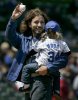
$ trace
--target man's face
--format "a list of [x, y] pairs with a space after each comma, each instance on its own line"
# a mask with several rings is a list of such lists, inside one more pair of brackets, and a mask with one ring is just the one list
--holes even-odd
[[37, 16], [34, 18], [32, 20], [30, 24], [30, 28], [31, 28], [33, 33], [35, 36], [39, 35], [43, 32], [45, 24], [44, 17], [40, 15], [38, 16]]

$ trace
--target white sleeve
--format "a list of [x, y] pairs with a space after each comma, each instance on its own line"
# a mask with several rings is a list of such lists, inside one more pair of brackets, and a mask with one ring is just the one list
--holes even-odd
[[65, 43], [67, 42], [62, 41], [62, 48], [64, 53], [71, 51], [70, 50], [67, 44]]

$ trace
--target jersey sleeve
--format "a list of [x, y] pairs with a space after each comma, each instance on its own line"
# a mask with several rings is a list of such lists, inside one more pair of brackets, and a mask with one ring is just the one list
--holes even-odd
[[62, 41], [62, 47], [63, 53], [70, 52], [70, 50], [66, 42]]

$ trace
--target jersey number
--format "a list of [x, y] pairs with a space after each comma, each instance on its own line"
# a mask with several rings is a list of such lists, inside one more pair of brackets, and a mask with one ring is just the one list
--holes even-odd
[[53, 61], [58, 59], [59, 55], [59, 53], [57, 53], [56, 57], [54, 52], [50, 52], [48, 53], [49, 57], [48, 61], [50, 62], [54, 62]]

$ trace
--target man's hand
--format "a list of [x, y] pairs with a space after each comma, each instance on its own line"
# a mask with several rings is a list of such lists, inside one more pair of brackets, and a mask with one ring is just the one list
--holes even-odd
[[14, 10], [12, 14], [11, 18], [14, 20], [18, 19], [23, 13], [25, 10], [20, 10], [20, 5], [24, 5], [22, 3], [20, 4], [18, 4]]
[[45, 66], [41, 66], [40, 68], [36, 70], [36, 74], [37, 73], [40, 75], [44, 75], [42, 76], [47, 75], [48, 71], [47, 67]]

